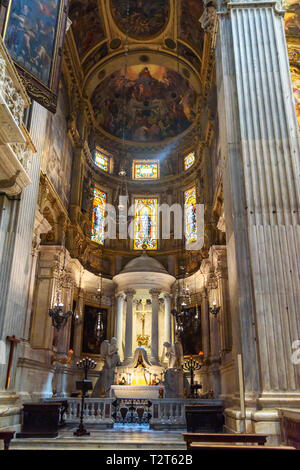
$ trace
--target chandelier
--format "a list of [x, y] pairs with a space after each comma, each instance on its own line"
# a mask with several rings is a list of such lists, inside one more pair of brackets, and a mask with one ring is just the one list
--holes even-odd
[[59, 268], [59, 272], [54, 302], [52, 308], [49, 309], [48, 313], [52, 320], [52, 326], [58, 330], [63, 329], [66, 325], [69, 317], [73, 315], [73, 311], [70, 310], [64, 313], [64, 304], [62, 300], [62, 294], [64, 286], [65, 278], [66, 274], [65, 267], [66, 261], [65, 238], [65, 233], [64, 231], [60, 255], [59, 260], [59, 264], [60, 262], [61, 254], [64, 249], [64, 259], [62, 268]]

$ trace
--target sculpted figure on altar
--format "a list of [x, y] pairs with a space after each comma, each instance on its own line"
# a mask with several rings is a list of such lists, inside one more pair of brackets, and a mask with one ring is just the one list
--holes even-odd
[[181, 342], [177, 341], [172, 346], [169, 342], [165, 342], [163, 345], [165, 349], [165, 356], [167, 357], [168, 361], [168, 367], [169, 369], [180, 368], [183, 362], [183, 350]]
[[115, 369], [120, 363], [120, 359], [118, 351], [117, 342], [117, 338], [112, 338], [111, 342], [104, 340], [101, 345], [100, 349], [101, 359], [104, 360], [104, 365], [101, 371], [100, 370], [100, 375], [93, 392], [92, 397], [100, 397], [103, 393], [103, 389], [106, 396], [109, 396], [110, 389], [114, 382]]
[[104, 340], [101, 345], [100, 351], [101, 357], [104, 361], [105, 362], [104, 367], [108, 369], [114, 368], [120, 364], [120, 357], [118, 351], [117, 342], [117, 338], [113, 337], [110, 344], [109, 340]]
[[182, 345], [180, 341], [176, 341], [173, 345], [166, 341], [163, 345], [165, 349], [165, 356], [168, 360], [168, 367], [165, 373], [165, 388], [166, 398], [182, 398], [184, 389], [184, 377], [182, 368], [183, 360], [183, 350]]

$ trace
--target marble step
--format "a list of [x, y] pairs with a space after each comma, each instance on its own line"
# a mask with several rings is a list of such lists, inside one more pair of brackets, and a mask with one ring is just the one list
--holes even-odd
[[163, 438], [153, 440], [145, 439], [144, 436], [139, 439], [134, 439], [130, 440], [122, 436], [124, 438], [113, 439], [107, 440], [95, 438], [82, 438], [46, 439], [16, 439], [11, 442], [10, 449], [13, 450], [186, 450], [186, 445], [182, 440], [162, 439]]

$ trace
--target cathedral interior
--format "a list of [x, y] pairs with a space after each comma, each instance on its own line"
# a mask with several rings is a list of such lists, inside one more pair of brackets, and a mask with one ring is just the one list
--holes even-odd
[[[66, 448], [57, 440], [27, 439], [24, 419], [26, 407], [68, 402], [63, 417], [71, 436], [80, 422], [80, 412], [92, 434], [72, 446], [92, 449], [93, 439], [111, 448], [119, 424], [148, 426], [153, 431], [152, 449], [166, 438], [166, 447], [186, 449], [182, 435], [188, 427], [186, 409], [197, 405], [221, 408], [224, 433], [266, 434], [268, 446], [291, 444], [300, 449], [300, 242], [299, 219], [300, 113], [300, 8], [298, 0], [270, 1], [238, 0], [117, 0], [11, 0], [0, 4], [0, 432], [15, 432], [11, 449]], [[85, 378], [91, 382], [89, 392], [79, 388], [85, 366], [90, 368]], [[287, 438], [286, 423], [297, 423], [297, 438]], [[128, 400], [137, 400], [136, 417], [129, 419]], [[101, 428], [109, 430], [112, 444], [100, 433]]]

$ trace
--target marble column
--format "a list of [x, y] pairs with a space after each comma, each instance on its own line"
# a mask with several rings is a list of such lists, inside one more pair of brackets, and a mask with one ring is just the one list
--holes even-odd
[[84, 290], [80, 287], [78, 294], [75, 311], [74, 314], [75, 317], [74, 322], [74, 339], [73, 343], [74, 357], [79, 358], [81, 354], [81, 350], [83, 331], [83, 325], [84, 317], [83, 319], [84, 297]]
[[201, 300], [201, 322], [202, 342], [202, 346], [204, 354], [204, 359], [208, 359], [208, 358], [210, 354], [210, 341], [209, 320], [209, 309], [208, 298], [206, 289], [204, 289], [202, 293]]
[[300, 368], [291, 361], [292, 343], [300, 337], [299, 306], [300, 279], [299, 252], [299, 209], [300, 201], [299, 170], [300, 152], [298, 124], [296, 115], [282, 15], [278, 2], [242, 1], [233, 0], [229, 3], [223, 2], [219, 17], [219, 30], [216, 46], [216, 62], [221, 158], [223, 165], [223, 183], [226, 229], [229, 289], [233, 330], [234, 353], [243, 353], [246, 397], [255, 405], [258, 398], [260, 406], [277, 407], [281, 398], [294, 405], [300, 404]]
[[159, 337], [158, 322], [159, 304], [159, 300], [160, 290], [156, 289], [153, 289], [149, 291], [149, 292], [152, 298], [152, 319], [151, 342], [151, 363], [153, 364], [157, 364], [159, 363], [158, 354], [158, 345]]
[[[62, 250], [61, 246], [52, 246], [44, 245], [41, 246], [39, 270], [36, 287], [36, 297], [31, 332], [31, 346], [37, 349], [49, 351], [52, 351], [54, 333], [57, 335], [52, 326], [52, 321], [48, 314], [49, 309], [54, 303], [56, 301], [55, 296], [57, 291], [63, 258]], [[58, 341], [58, 337], [54, 337], [54, 342]], [[61, 295], [65, 295], [63, 291]]]
[[226, 266], [219, 266], [217, 270], [215, 271], [218, 287], [220, 302], [220, 307], [221, 307], [219, 316], [220, 320], [220, 348], [222, 356], [229, 352], [232, 347], [232, 338], [231, 319], [229, 303], [228, 280], [228, 274]]
[[133, 297], [135, 293], [136, 292], [132, 289], [128, 289], [130, 290], [125, 291], [127, 303], [126, 306], [126, 315], [125, 338], [125, 344], [124, 359], [125, 363], [129, 363], [133, 356], [132, 346], [133, 342], [133, 337], [132, 339], [133, 333]]
[[123, 353], [124, 355], [123, 346], [123, 316], [125, 299], [125, 295], [124, 293], [120, 293], [115, 297], [117, 298], [116, 315], [115, 333], [115, 337], [116, 337], [118, 342], [117, 342], [119, 354], [122, 361]]
[[164, 319], [165, 337], [164, 341], [171, 343], [172, 343], [172, 328], [171, 307], [171, 295], [165, 292], [164, 297], [165, 306]]
[[25, 341], [29, 341], [30, 336], [30, 332], [32, 317], [33, 304], [34, 290], [36, 278], [36, 272], [39, 253], [40, 252], [41, 234], [47, 233], [51, 230], [51, 226], [48, 222], [43, 216], [37, 208], [35, 214], [34, 233], [32, 243], [30, 270], [29, 282], [27, 304], [26, 315], [24, 325], [23, 337]]

